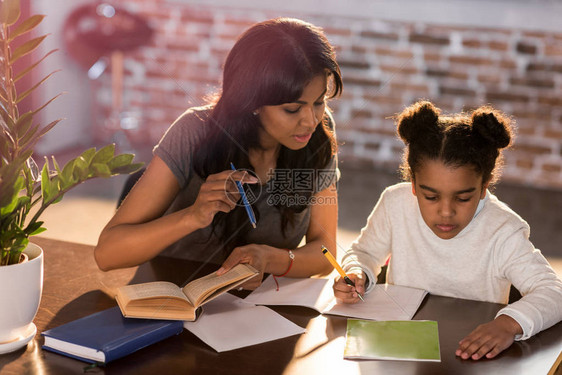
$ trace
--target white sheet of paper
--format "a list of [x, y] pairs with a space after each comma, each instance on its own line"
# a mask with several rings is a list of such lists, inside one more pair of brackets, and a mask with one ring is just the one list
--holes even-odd
[[201, 316], [194, 322], [184, 322], [184, 327], [218, 352], [222, 352], [270, 341], [298, 334], [304, 333], [306, 330], [268, 308], [264, 306], [255, 306], [229, 293], [225, 293], [204, 305]]
[[279, 288], [278, 292], [273, 278], [270, 275], [260, 286], [243, 300], [247, 302], [259, 305], [277, 305], [304, 306], [315, 310], [321, 312], [328, 308], [335, 303], [332, 288], [333, 280], [325, 278], [286, 278], [278, 278]]
[[335, 304], [323, 312], [326, 314], [339, 315], [349, 317], [382, 321], [385, 320], [411, 320], [418, 309], [423, 299], [427, 292], [423, 290], [412, 288], [387, 284], [377, 284], [373, 290], [364, 296], [365, 303], [360, 301], [354, 304]]
[[246, 297], [244, 301], [260, 305], [291, 305], [308, 307], [325, 314], [338, 315], [362, 319], [379, 320], [410, 320], [416, 312], [427, 292], [423, 290], [408, 287], [385, 284], [377, 284], [371, 292], [364, 296], [365, 302], [360, 301], [354, 304], [337, 304], [332, 291], [332, 279], [321, 279], [307, 278], [297, 279], [285, 278], [279, 279], [279, 291], [277, 291], [273, 279], [269, 276], [256, 290]]

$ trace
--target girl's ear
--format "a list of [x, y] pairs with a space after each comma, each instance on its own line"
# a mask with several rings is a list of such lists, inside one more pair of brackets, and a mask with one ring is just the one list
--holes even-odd
[[415, 197], [416, 196], [415, 183], [415, 179], [414, 181], [413, 176], [411, 179], [412, 193]]

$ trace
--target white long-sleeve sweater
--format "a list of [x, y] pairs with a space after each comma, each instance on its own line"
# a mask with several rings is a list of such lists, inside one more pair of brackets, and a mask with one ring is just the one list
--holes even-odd
[[[529, 240], [529, 224], [488, 191], [481, 208], [469, 224], [454, 238], [446, 240], [437, 237], [424, 222], [416, 199], [412, 192], [410, 183], [400, 183], [385, 189], [360, 235], [342, 260], [345, 269], [351, 273], [358, 265], [371, 281], [375, 279], [387, 258], [391, 254], [387, 275], [387, 283], [425, 289], [432, 294], [507, 304], [511, 283], [519, 290], [523, 297], [502, 309], [497, 313], [509, 315], [521, 325], [524, 334], [518, 335], [517, 340], [526, 339], [538, 332], [551, 326], [562, 320], [562, 282], [541, 253]], [[374, 286], [370, 282], [367, 292]]]

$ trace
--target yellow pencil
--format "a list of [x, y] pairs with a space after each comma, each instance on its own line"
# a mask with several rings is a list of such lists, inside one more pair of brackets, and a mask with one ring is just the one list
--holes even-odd
[[[326, 257], [332, 265], [339, 273], [346, 283], [347, 284], [351, 286], [355, 287], [355, 284], [348, 276], [338, 263], [334, 257], [325, 246], [322, 246], [322, 252]], [[363, 296], [359, 293], [357, 292], [359, 298], [364, 302]]]

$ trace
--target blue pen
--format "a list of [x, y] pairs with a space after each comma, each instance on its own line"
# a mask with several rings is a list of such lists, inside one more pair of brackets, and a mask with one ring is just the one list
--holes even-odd
[[[256, 221], [254, 213], [250, 204], [249, 203], [246, 195], [242, 185], [240, 181], [235, 181], [236, 184], [239, 192], [242, 198], [243, 203], [249, 218], [251, 224], [252, 224], [253, 228], [256, 228]], [[232, 162], [230, 164], [232, 170], [236, 171], [236, 169]]]

